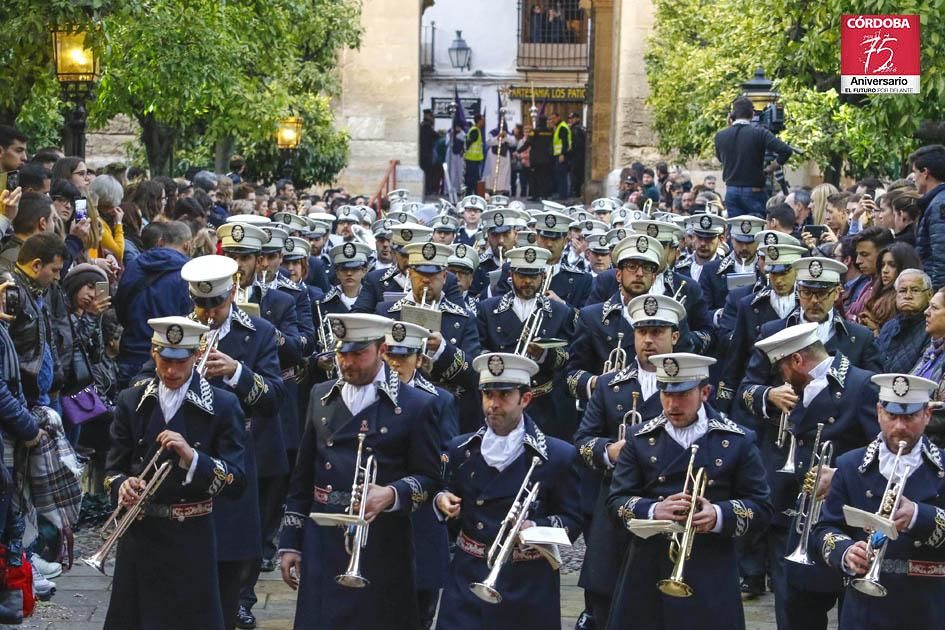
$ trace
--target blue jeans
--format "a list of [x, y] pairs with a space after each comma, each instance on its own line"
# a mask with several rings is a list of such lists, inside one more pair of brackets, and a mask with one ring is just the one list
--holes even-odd
[[758, 190], [751, 187], [733, 186], [726, 186], [725, 203], [729, 218], [745, 214], [765, 218], [766, 214], [766, 204], [768, 197], [767, 193], [763, 190]]
[[570, 172], [568, 163], [559, 161], [559, 157], [555, 157], [554, 167], [555, 189], [556, 196], [561, 199], [566, 199], [570, 197]]

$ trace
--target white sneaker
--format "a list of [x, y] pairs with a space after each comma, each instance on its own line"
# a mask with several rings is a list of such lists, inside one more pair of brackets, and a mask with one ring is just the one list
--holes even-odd
[[46, 561], [37, 554], [33, 553], [30, 557], [30, 562], [34, 569], [47, 578], [55, 578], [62, 574], [62, 565], [57, 562], [50, 562]]
[[42, 598], [47, 598], [52, 595], [55, 591], [56, 586], [55, 583], [47, 579], [42, 573], [35, 569], [32, 574], [33, 578], [33, 586], [36, 596]]

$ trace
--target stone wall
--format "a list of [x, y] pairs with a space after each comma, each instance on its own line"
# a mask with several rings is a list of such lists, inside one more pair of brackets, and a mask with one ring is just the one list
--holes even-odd
[[422, 194], [422, 173], [418, 166], [418, 133], [417, 104], [419, 97], [419, 63], [421, 2], [417, 0], [368, 0], [362, 4], [361, 26], [364, 30], [360, 49], [342, 51], [339, 61], [342, 90], [333, 107], [336, 125], [349, 131], [351, 137], [349, 164], [338, 176], [338, 183], [352, 192], [373, 194], [391, 159], [400, 160], [397, 186], [409, 189], [414, 196]]
[[104, 128], [87, 133], [86, 152], [86, 163], [93, 168], [99, 168], [113, 162], [127, 162], [129, 158], [125, 145], [130, 142], [138, 142], [140, 137], [140, 129], [137, 122], [126, 116], [121, 115], [112, 119]]

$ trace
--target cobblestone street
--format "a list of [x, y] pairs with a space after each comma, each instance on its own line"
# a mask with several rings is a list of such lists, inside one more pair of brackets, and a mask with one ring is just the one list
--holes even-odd
[[[34, 615], [18, 627], [33, 630], [99, 630], [103, 624], [109, 596], [110, 579], [77, 561], [72, 570], [55, 579], [58, 591], [49, 602], [38, 602]], [[295, 605], [295, 595], [281, 580], [278, 572], [261, 574], [257, 591], [259, 602], [254, 610], [259, 622], [259, 630], [282, 630], [291, 628]], [[571, 553], [565, 554], [562, 578], [562, 629], [571, 629], [583, 607], [583, 592], [577, 585], [580, 559], [583, 555], [583, 539], [579, 539]], [[774, 598], [769, 594], [744, 605], [748, 630], [774, 630]], [[77, 536], [77, 559], [80, 549], [86, 553], [93, 540], [87, 531]], [[113, 571], [111, 563], [107, 571]]]

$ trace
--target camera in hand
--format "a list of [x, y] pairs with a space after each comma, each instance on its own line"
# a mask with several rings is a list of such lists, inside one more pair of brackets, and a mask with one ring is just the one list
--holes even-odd
[[808, 233], [818, 242], [820, 241], [826, 231], [826, 225], [807, 225], [802, 230]]
[[87, 204], [87, 198], [77, 198], [74, 202], [75, 213], [74, 214], [74, 221], [78, 222], [88, 217]]
[[12, 316], [16, 314], [19, 309], [20, 304], [18, 287], [14, 285], [6, 288], [4, 295], [4, 312], [7, 314]]
[[19, 187], [19, 171], [16, 170], [8, 172], [7, 177], [7, 190], [12, 191]]

